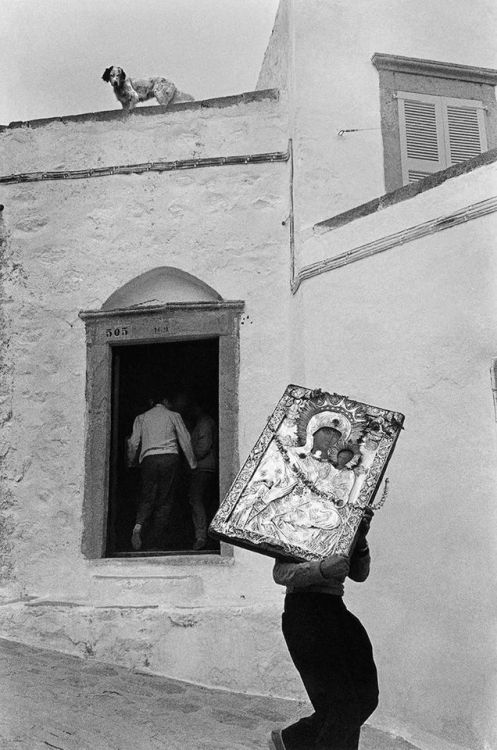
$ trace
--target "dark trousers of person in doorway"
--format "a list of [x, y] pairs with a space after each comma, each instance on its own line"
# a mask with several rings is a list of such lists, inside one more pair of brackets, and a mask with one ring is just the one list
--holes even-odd
[[190, 478], [189, 499], [195, 536], [195, 545], [199, 547], [203, 547], [207, 540], [207, 521], [206, 506], [214, 477], [214, 473], [197, 468], [191, 471]]
[[179, 456], [175, 454], [158, 454], [144, 457], [140, 465], [141, 473], [141, 492], [137, 507], [136, 524], [142, 525], [147, 547], [162, 548], [174, 499], [174, 490], [179, 464]]
[[372, 713], [378, 704], [378, 688], [377, 675], [370, 640], [360, 621], [348, 611], [341, 597], [319, 592], [299, 592], [286, 594], [282, 623], [284, 636], [292, 659], [300, 675], [314, 709], [314, 714], [299, 721], [283, 730], [281, 735], [286, 750], [357, 750], [359, 746], [360, 727]]

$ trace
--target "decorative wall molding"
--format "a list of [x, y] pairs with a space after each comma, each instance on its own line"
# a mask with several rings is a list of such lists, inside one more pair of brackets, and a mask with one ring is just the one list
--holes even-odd
[[96, 321], [118, 315], [124, 315], [134, 317], [144, 317], [156, 313], [165, 313], [186, 311], [190, 312], [195, 311], [203, 312], [230, 309], [241, 311], [246, 303], [242, 300], [223, 300], [219, 301], [185, 302], [177, 302], [155, 305], [136, 305], [128, 307], [108, 310], [83, 310], [78, 313], [79, 318], [85, 321]]
[[388, 70], [394, 72], [454, 79], [481, 84], [497, 85], [497, 70], [488, 68], [478, 67], [402, 56], [380, 53], [375, 53], [370, 60], [378, 70]]
[[372, 256], [438, 232], [481, 217], [497, 211], [497, 195], [487, 199], [468, 206], [445, 216], [436, 218], [401, 231], [364, 244], [333, 257], [303, 267], [294, 278], [292, 285], [292, 293], [296, 292], [303, 281], [349, 264]]
[[211, 167], [288, 161], [290, 155], [288, 151], [268, 152], [244, 155], [210, 157], [193, 159], [178, 160], [167, 162], [160, 161], [136, 164], [111, 166], [78, 170], [53, 171], [35, 172], [14, 174], [0, 177], [0, 184], [9, 184], [52, 180], [81, 179], [127, 174], [139, 174], [147, 172], [166, 172]]

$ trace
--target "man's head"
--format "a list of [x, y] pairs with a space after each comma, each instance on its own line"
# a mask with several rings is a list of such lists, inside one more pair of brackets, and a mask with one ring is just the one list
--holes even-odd
[[158, 404], [162, 404], [168, 408], [170, 408], [171, 404], [170, 398], [164, 391], [159, 389], [151, 394], [149, 399], [149, 403], [153, 406]]
[[184, 417], [189, 414], [191, 406], [191, 399], [189, 393], [185, 391], [176, 391], [173, 396], [171, 400], [172, 408], [179, 413]]

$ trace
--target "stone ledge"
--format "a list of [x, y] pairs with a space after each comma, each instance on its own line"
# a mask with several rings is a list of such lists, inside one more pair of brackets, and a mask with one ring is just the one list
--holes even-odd
[[375, 53], [370, 60], [378, 70], [387, 70], [395, 72], [454, 79], [482, 84], [497, 85], [497, 70], [475, 66], [469, 66], [460, 64], [381, 53]]
[[[149, 315], [153, 313], [168, 313], [174, 311], [214, 311], [218, 310], [223, 311], [227, 309], [243, 310], [245, 303], [243, 300], [216, 300], [214, 301], [186, 302], [173, 302], [160, 305], [139, 305], [109, 310], [86, 310], [78, 312], [79, 318], [85, 321], [101, 320], [101, 319], [118, 315], [139, 316]], [[169, 560], [171, 556], [162, 556], [160, 557]], [[144, 560], [145, 556], [140, 556], [139, 559]], [[121, 558], [106, 558], [115, 560]], [[131, 555], [124, 559], [131, 559]], [[186, 555], [180, 557], [184, 559]]]
[[[92, 570], [105, 569], [125, 568], [130, 564], [134, 570], [142, 564], [144, 571], [148, 566], [165, 568], [172, 567], [177, 567], [204, 566], [209, 567], [213, 565], [233, 567], [236, 562], [231, 549], [222, 555], [195, 555], [151, 557], [146, 558], [142, 557], [134, 557], [89, 559], [90, 567]], [[131, 574], [126, 571], [117, 573], [101, 574], [104, 577], [127, 578]], [[153, 574], [142, 573], [143, 577], [156, 578]]]
[[59, 122], [65, 124], [71, 122], [106, 121], [121, 120], [130, 116], [148, 116], [187, 110], [217, 109], [229, 107], [239, 104], [246, 104], [266, 100], [279, 101], [279, 89], [265, 89], [209, 99], [181, 102], [167, 106], [158, 105], [154, 106], [138, 107], [129, 115], [122, 110], [108, 110], [64, 116], [36, 119], [29, 121], [14, 121], [5, 126], [0, 126], [0, 132], [23, 127], [36, 128]]
[[497, 147], [466, 161], [435, 173], [424, 179], [412, 184], [404, 186], [386, 194], [315, 224], [312, 228], [312, 233], [318, 235], [339, 227], [388, 207], [409, 199], [417, 195], [440, 185], [447, 180], [472, 171], [480, 167], [497, 161]]

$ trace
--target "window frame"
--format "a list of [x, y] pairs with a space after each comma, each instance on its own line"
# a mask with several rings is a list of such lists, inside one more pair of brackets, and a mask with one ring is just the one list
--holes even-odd
[[405, 101], [416, 101], [433, 104], [436, 117], [436, 128], [439, 158], [436, 169], [431, 169], [429, 164], [426, 165], [427, 176], [461, 162], [453, 162], [452, 160], [448, 113], [448, 107], [456, 107], [464, 109], [476, 110], [480, 141], [482, 147], [480, 153], [484, 153], [487, 149], [487, 141], [484, 114], [486, 110], [481, 100], [467, 99], [403, 91], [397, 91], [396, 96], [398, 104], [399, 131], [403, 185], [410, 184], [409, 172], [413, 171], [409, 164], [405, 110]]
[[404, 186], [402, 162], [398, 96], [399, 91], [413, 94], [442, 97], [457, 100], [471, 100], [481, 102], [485, 115], [485, 131], [487, 143], [487, 150], [497, 147], [497, 103], [495, 93], [497, 82], [497, 70], [437, 61], [380, 53], [375, 53], [371, 59], [379, 74], [380, 115], [384, 157], [385, 192], [390, 192]]
[[[220, 498], [226, 494], [238, 470], [238, 390], [239, 368], [239, 336], [240, 316], [244, 308], [244, 301], [224, 301], [220, 302], [174, 303], [146, 308], [97, 311], [81, 311], [79, 316], [85, 322], [87, 354], [85, 467], [83, 510], [82, 552], [86, 559], [119, 559], [113, 556], [106, 557], [111, 447], [112, 389], [112, 348], [117, 345], [163, 343], [219, 337], [219, 482]], [[220, 556], [232, 556], [232, 546], [221, 543]], [[166, 558], [186, 559], [186, 555], [171, 555]]]

